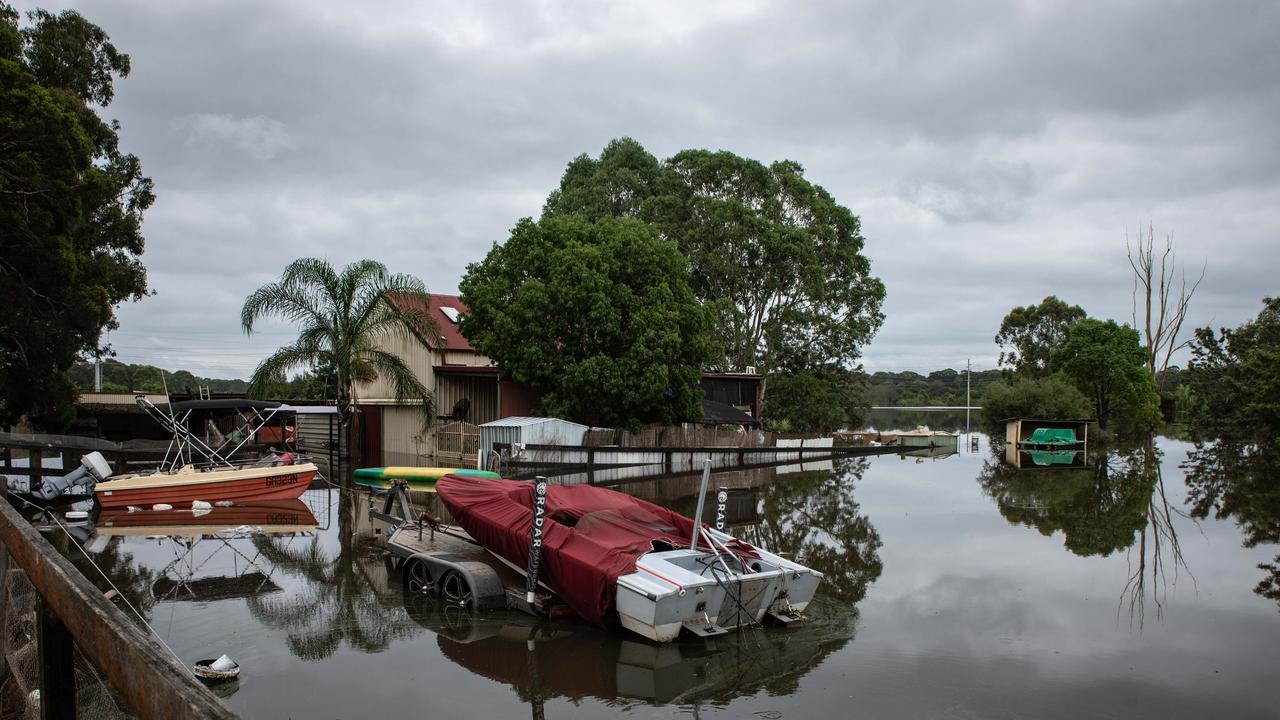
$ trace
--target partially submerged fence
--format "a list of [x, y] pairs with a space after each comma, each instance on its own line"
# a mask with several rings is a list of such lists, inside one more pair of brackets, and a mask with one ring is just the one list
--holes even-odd
[[739, 427], [689, 425], [660, 425], [648, 426], [636, 431], [605, 428], [595, 428], [585, 432], [582, 445], [595, 447], [612, 446], [631, 448], [669, 448], [714, 447], [718, 448], [767, 447], [775, 444], [776, 433]]
[[[35, 637], [22, 638], [22, 647], [10, 648], [13, 638], [0, 637], [6, 643], [0, 656], [0, 665], [17, 659], [17, 652], [33, 654], [38, 665], [38, 701], [41, 718], [75, 718], [78, 699], [75, 655], [77, 648], [118, 693], [130, 709], [140, 718], [233, 718], [237, 717], [156, 639], [109, 600], [11, 506], [0, 487], [0, 578], [0, 617], [6, 618], [5, 627], [23, 627], [22, 623], [8, 623], [11, 612], [24, 616]], [[10, 587], [25, 587], [28, 582], [31, 592], [9, 595]], [[15, 573], [25, 575], [25, 580], [13, 577]]]
[[451, 467], [476, 467], [480, 442], [479, 426], [461, 421], [445, 423], [436, 429], [434, 461], [441, 465]]

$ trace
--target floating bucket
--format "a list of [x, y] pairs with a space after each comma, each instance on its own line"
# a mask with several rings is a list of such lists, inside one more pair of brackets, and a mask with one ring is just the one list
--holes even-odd
[[239, 665], [230, 660], [230, 667], [222, 666], [224, 669], [215, 669], [215, 663], [222, 658], [211, 658], [197, 661], [193, 667], [193, 673], [201, 680], [208, 683], [217, 683], [237, 679], [240, 673]]

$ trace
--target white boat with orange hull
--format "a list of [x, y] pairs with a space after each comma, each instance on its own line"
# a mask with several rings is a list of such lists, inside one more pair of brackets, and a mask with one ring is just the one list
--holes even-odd
[[307, 489], [317, 473], [317, 467], [312, 462], [272, 466], [247, 466], [201, 470], [189, 465], [172, 472], [119, 476], [94, 486], [95, 496], [103, 508], [132, 506], [147, 507], [161, 503], [173, 505], [188, 504], [197, 500], [210, 503], [227, 501], [243, 503], [296, 499]]

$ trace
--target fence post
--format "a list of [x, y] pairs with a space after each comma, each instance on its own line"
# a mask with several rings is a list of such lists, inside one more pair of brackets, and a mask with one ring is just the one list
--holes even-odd
[[76, 715], [75, 699], [76, 695], [73, 640], [68, 630], [42, 597], [38, 603], [39, 613], [37, 644], [39, 654], [40, 704], [42, 720], [55, 720], [74, 719]]
[[[4, 544], [0, 542], [0, 627], [7, 628], [8, 589], [9, 583], [9, 554]], [[8, 640], [7, 633], [0, 635], [0, 678], [6, 677], [8, 649], [7, 644]], [[0, 483], [0, 503], [7, 503], [7, 483]]]

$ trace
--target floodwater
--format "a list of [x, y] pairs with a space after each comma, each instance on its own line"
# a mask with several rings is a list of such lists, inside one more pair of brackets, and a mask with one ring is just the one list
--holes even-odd
[[[1091, 458], [1089, 467], [1008, 468], [983, 437], [976, 450], [939, 458], [876, 457], [715, 476], [712, 484], [730, 488], [729, 518], [736, 535], [795, 556], [827, 574], [806, 624], [752, 631], [713, 641], [685, 640], [666, 646], [568, 621], [541, 623], [513, 612], [471, 616], [402, 592], [399, 575], [377, 544], [364, 501], [334, 489], [311, 489], [298, 506], [265, 514], [218, 509], [204, 517], [100, 517], [96, 533], [83, 539], [92, 556], [185, 664], [226, 653], [242, 665], [242, 679], [221, 691], [232, 709], [250, 718], [472, 717], [493, 718], [698, 717], [814, 718], [819, 717], [1275, 717], [1280, 707], [1280, 595], [1276, 588], [1280, 503], [1253, 501], [1203, 457], [1190, 482], [1183, 467], [1193, 446], [1161, 437], [1154, 453], [1142, 449]], [[697, 477], [631, 481], [619, 488], [691, 513]], [[1191, 511], [1207, 498], [1233, 514], [1195, 518]]]

